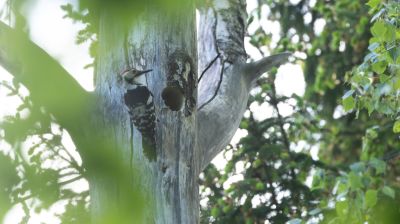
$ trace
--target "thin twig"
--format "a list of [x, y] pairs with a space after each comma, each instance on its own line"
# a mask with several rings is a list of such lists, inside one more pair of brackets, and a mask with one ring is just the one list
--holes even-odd
[[[278, 125], [280, 129], [280, 131], [282, 135], [284, 145], [288, 153], [290, 159], [293, 160], [293, 157], [290, 151], [290, 142], [287, 134], [284, 128], [284, 123], [282, 115], [281, 116], [280, 111], [278, 106], [279, 100], [278, 102], [277, 96], [275, 82], [274, 82], [276, 77], [274, 75], [272, 80], [271, 85], [272, 94], [269, 94], [273, 108], [274, 108], [277, 114], [278, 122], [279, 123]], [[297, 179], [296, 178], [296, 174], [293, 167], [290, 167], [290, 174], [293, 180]]]
[[70, 164], [76, 169], [80, 172], [81, 172], [82, 176], [84, 174], [84, 170], [82, 166], [80, 166], [78, 162], [72, 154], [63, 146], [60, 150], [63, 150], [68, 156], [71, 160], [71, 163]]
[[[63, 150], [68, 156], [71, 160], [70, 164], [82, 174], [84, 174], [84, 170], [82, 166], [80, 166], [78, 162], [72, 155], [65, 147], [63, 147], [59, 150]], [[57, 155], [61, 155], [60, 153]]]
[[70, 173], [59, 174], [59, 178], [63, 178], [68, 176], [77, 175], [81, 175], [81, 173], [75, 172], [68, 172]]
[[14, 204], [22, 203], [23, 204], [27, 202], [25, 201], [32, 198], [36, 195], [31, 194], [26, 196], [18, 198], [17, 198], [14, 200], [13, 201]]
[[223, 60], [222, 63], [220, 75], [220, 79], [217, 86], [216, 90], [213, 96], [206, 102], [201, 106], [199, 107], [198, 111], [200, 110], [209, 103], [215, 98], [220, 88], [222, 82], [224, 70], [225, 68], [225, 63]]
[[[72, 168], [74, 168], [83, 175], [84, 174], [84, 170], [82, 168], [75, 159], [68, 151], [65, 147], [62, 146], [58, 147], [54, 146], [54, 147], [42, 137], [43, 144], [47, 145], [50, 150], [52, 151], [63, 160], [69, 164]], [[71, 159], [69, 159], [61, 154], [60, 152], [61, 150], [65, 152], [68, 156]], [[58, 148], [58, 150], [55, 149]]]
[[83, 176], [77, 176], [77, 177], [67, 180], [66, 181], [58, 182], [59, 185], [64, 185], [74, 182], [83, 178]]
[[202, 78], [207, 71], [215, 62], [220, 56], [220, 53], [218, 53], [216, 57], [211, 61], [203, 71], [200, 76], [198, 80], [198, 84]]

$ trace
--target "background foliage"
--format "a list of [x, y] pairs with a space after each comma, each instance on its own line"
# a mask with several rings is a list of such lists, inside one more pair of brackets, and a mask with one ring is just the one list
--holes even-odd
[[[400, 56], [400, 2], [375, 0], [367, 1], [339, 0], [335, 1], [311, 0], [289, 1], [265, 0], [258, 2], [258, 8], [251, 13], [248, 24], [259, 27], [250, 37], [250, 43], [262, 52], [266, 49], [272, 52], [289, 50], [295, 52], [296, 60], [292, 63], [298, 63], [302, 66], [306, 83], [305, 96], [287, 96], [276, 94], [276, 70], [258, 82], [258, 87], [249, 104], [266, 104], [274, 110], [274, 116], [261, 120], [257, 120], [250, 109], [240, 127], [248, 133], [238, 144], [227, 148], [225, 152], [228, 162], [224, 170], [219, 170], [211, 164], [201, 177], [203, 202], [202, 215], [203, 223], [314, 223], [396, 223], [400, 216], [398, 198], [400, 110], [399, 104]], [[271, 33], [262, 27], [258, 20], [269, 10], [268, 20], [280, 22], [280, 41], [274, 42]], [[293, 109], [293, 114], [286, 116], [281, 115], [285, 104]]]

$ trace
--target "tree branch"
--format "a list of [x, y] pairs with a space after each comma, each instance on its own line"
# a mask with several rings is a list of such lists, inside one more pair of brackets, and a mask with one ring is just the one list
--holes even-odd
[[[199, 85], [198, 100], [198, 106], [202, 105], [213, 97], [213, 100], [208, 103], [200, 110], [198, 110], [197, 125], [198, 141], [197, 145], [200, 157], [199, 171], [203, 170], [216, 155], [229, 144], [239, 125], [247, 105], [250, 91], [255, 80], [263, 73], [285, 61], [290, 54], [284, 53], [267, 57], [256, 62], [245, 64], [247, 57], [244, 48], [244, 39], [246, 28], [247, 15], [244, 0], [220, 0], [205, 7], [199, 9], [200, 17], [198, 37], [199, 47], [199, 72], [207, 68], [208, 75], [203, 77]], [[220, 54], [225, 60], [216, 61], [212, 66], [208, 67], [210, 61], [212, 61], [216, 54]], [[220, 84], [220, 70], [223, 69], [223, 78]], [[217, 90], [216, 97], [213, 96]]]
[[69, 131], [77, 131], [81, 125], [78, 120], [87, 120], [83, 111], [88, 105], [90, 94], [83, 89], [62, 66], [42, 49], [32, 42], [25, 33], [14, 29], [0, 21], [0, 65], [12, 74], [16, 80], [24, 85], [30, 92], [33, 102], [46, 108], [56, 119], [59, 123]]
[[244, 70], [246, 74], [250, 74], [249, 75], [252, 80], [255, 80], [260, 77], [260, 76], [274, 67], [282, 64], [287, 61], [288, 57], [292, 54], [289, 52], [286, 52], [274, 55], [273, 55], [266, 57], [254, 62], [248, 63], [244, 66]]

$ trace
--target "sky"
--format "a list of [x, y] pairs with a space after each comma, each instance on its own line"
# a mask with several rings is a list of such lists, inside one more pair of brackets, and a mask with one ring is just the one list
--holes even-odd
[[[44, 0], [36, 0], [36, 4], [29, 11], [28, 17], [31, 39], [61, 63], [64, 68], [88, 91], [93, 91], [93, 69], [84, 69], [85, 65], [89, 64], [93, 61], [89, 56], [88, 51], [89, 43], [85, 43], [81, 45], [75, 45], [75, 37], [77, 33], [83, 26], [82, 24], [74, 23], [69, 19], [62, 18], [65, 13], [61, 10], [60, 5], [71, 1], [61, 0], [54, 1]], [[305, 84], [301, 67], [295, 64], [287, 63], [279, 68], [276, 81], [275, 82], [278, 94], [289, 96], [294, 93], [300, 96], [304, 94]], [[7, 116], [12, 116], [19, 104], [18, 98], [6, 96], [8, 92], [5, 88], [0, 85], [0, 122]], [[34, 216], [30, 223], [38, 223], [43, 220], [46, 223], [57, 223], [57, 219], [50, 213], [61, 210], [63, 202], [53, 207], [50, 212], [43, 212]], [[263, 17], [259, 19], [264, 29], [269, 29], [272, 33], [273, 41], [279, 40], [279, 24], [267, 20], [267, 8], [263, 8]], [[273, 109], [266, 104], [259, 105], [253, 104], [249, 107], [254, 113], [255, 119], [264, 119], [273, 115]], [[262, 57], [258, 50], [251, 46], [248, 39], [246, 37], [245, 42], [246, 51], [252, 58], [256, 60]], [[5, 224], [9, 224], [18, 223], [17, 215], [21, 208], [14, 208], [13, 212], [8, 215], [4, 221]], [[226, 163], [221, 153], [213, 161], [217, 168], [223, 169]], [[9, 74], [0, 66], [0, 81], [11, 82], [12, 76]], [[241, 137], [246, 136], [246, 131], [239, 129], [232, 141], [233, 144], [237, 143]], [[247, 0], [247, 11], [250, 12], [257, 7], [257, 0]], [[283, 116], [291, 114], [292, 110], [290, 106], [286, 105], [279, 105]], [[68, 135], [64, 135], [63, 141], [67, 148], [73, 148], [73, 144]], [[0, 140], [0, 149], [10, 147]], [[249, 35], [255, 31], [255, 27], [249, 27]], [[5, 0], [0, 0], [0, 7], [4, 5]], [[87, 187], [84, 182], [77, 186]], [[23, 90], [24, 94], [28, 94], [27, 90]], [[72, 0], [72, 3], [76, 3], [76, 0]], [[233, 177], [232, 182], [237, 181]], [[269, 52], [265, 52], [267, 56]]]

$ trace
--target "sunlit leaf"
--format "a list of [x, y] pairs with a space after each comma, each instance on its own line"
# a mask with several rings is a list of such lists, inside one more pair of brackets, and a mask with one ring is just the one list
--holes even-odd
[[350, 187], [354, 190], [355, 190], [362, 187], [363, 185], [361, 181], [361, 177], [353, 172], [350, 172], [349, 177], [348, 175]]
[[369, 161], [369, 165], [370, 165], [374, 168], [375, 168], [377, 174], [380, 174], [385, 172], [386, 168], [386, 163], [384, 161], [374, 158], [373, 158]]
[[371, 208], [371, 207], [375, 206], [375, 205], [377, 202], [377, 191], [375, 190], [367, 190], [367, 192], [365, 194], [365, 204], [367, 208]]
[[349, 111], [353, 109], [354, 109], [354, 108], [356, 104], [356, 103], [353, 97], [351, 96], [348, 97], [342, 100], [342, 103], [345, 111]]
[[372, 66], [373, 71], [379, 74], [383, 73], [385, 71], [387, 66], [387, 62], [385, 61], [380, 61], [376, 63], [371, 64], [373, 65]]
[[395, 198], [395, 192], [393, 188], [392, 190], [392, 188], [388, 186], [384, 186], [382, 189], [382, 193], [383, 193], [393, 199]]
[[372, 27], [371, 29], [371, 33], [376, 37], [383, 37], [381, 36], [385, 35], [386, 30], [385, 23], [382, 21], [376, 21]]
[[381, 2], [381, 0], [369, 0], [367, 4], [369, 6], [372, 8], [374, 8], [378, 6]]
[[393, 132], [396, 133], [400, 133], [400, 120], [398, 120], [394, 123], [393, 128]]
[[336, 202], [335, 209], [336, 207], [336, 212], [339, 217], [344, 218], [348, 215], [349, 211], [348, 208], [349, 206], [348, 201], [344, 200], [346, 201], [342, 201]]

